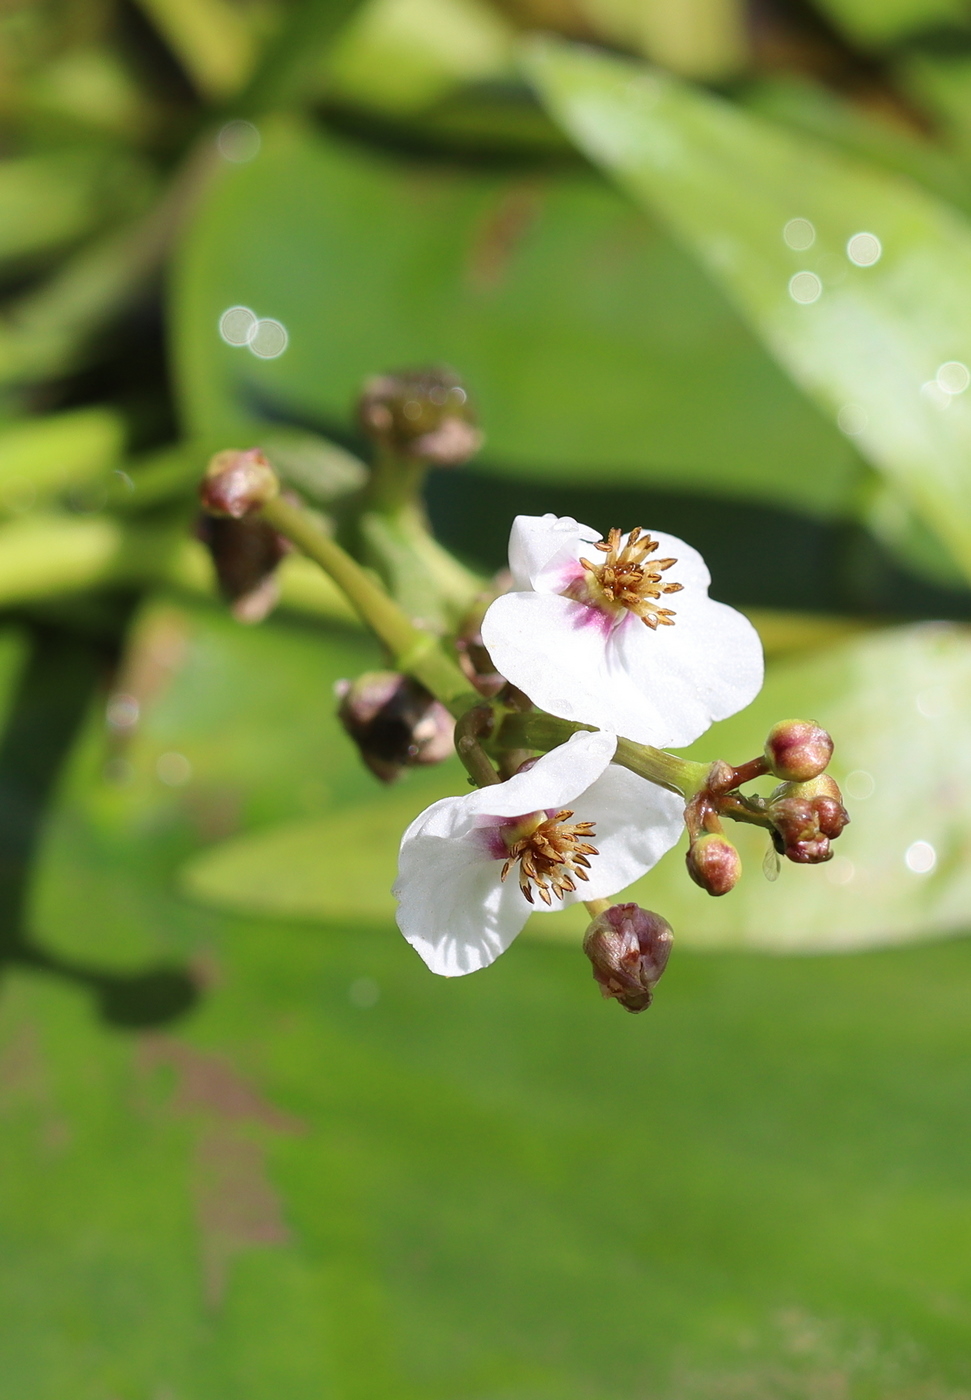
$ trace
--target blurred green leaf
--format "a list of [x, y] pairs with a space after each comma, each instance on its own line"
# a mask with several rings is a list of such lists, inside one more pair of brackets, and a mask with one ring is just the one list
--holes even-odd
[[344, 923], [379, 923], [392, 918], [395, 906], [390, 893], [396, 870], [398, 847], [405, 828], [424, 808], [440, 798], [469, 790], [465, 771], [455, 760], [436, 768], [411, 772], [400, 787], [375, 793], [370, 801], [333, 816], [301, 821], [240, 837], [196, 857], [185, 870], [182, 886], [191, 897], [217, 907], [280, 917]]
[[967, 27], [968, 11], [962, 0], [819, 0], [819, 8], [852, 39], [866, 45], [886, 46], [915, 34], [936, 28]]
[[935, 54], [923, 53], [901, 55], [897, 64], [899, 76], [914, 97], [930, 110], [938, 125], [944, 143], [963, 157], [966, 169], [971, 152], [971, 58], [956, 49], [952, 52]]
[[734, 76], [744, 67], [748, 54], [748, 24], [743, 0], [646, 0], [580, 0], [578, 8], [598, 37], [612, 40], [625, 48], [632, 48], [671, 70], [695, 79], [722, 80]]
[[[445, 361], [461, 368], [480, 407], [488, 439], [484, 461], [508, 476], [590, 482], [661, 482], [792, 504], [823, 517], [847, 512], [862, 468], [850, 444], [807, 405], [686, 256], [607, 186], [585, 173], [462, 171], [440, 165], [395, 161], [279, 124], [266, 125], [261, 156], [219, 181], [184, 247], [174, 289], [176, 367], [187, 428], [199, 434], [231, 433], [266, 407], [346, 432], [354, 396], [365, 376], [383, 368]], [[284, 323], [290, 344], [278, 359], [261, 360], [244, 348], [222, 344], [217, 329], [222, 312], [239, 303]]]
[[116, 217], [133, 213], [145, 202], [152, 185], [145, 167], [130, 158], [76, 146], [69, 150], [0, 161], [0, 260], [12, 260], [45, 253], [75, 241]]
[[528, 63], [544, 99], [585, 151], [669, 225], [725, 288], [796, 382], [845, 428], [861, 451], [887, 477], [971, 575], [971, 398], [965, 398], [971, 351], [971, 229], [955, 211], [906, 181], [803, 140], [658, 72], [552, 40], [532, 46]]
[[249, 75], [255, 58], [255, 29], [245, 10], [224, 0], [138, 0], [139, 5], [177, 56], [199, 91], [210, 100], [224, 98], [235, 92]]
[[121, 459], [126, 429], [120, 415], [109, 409], [92, 408], [49, 416], [22, 420], [0, 429], [0, 513], [23, 510], [72, 488], [81, 488], [101, 479]]
[[971, 194], [966, 171], [955, 158], [928, 135], [922, 137], [913, 130], [873, 113], [819, 83], [788, 75], [755, 81], [744, 90], [744, 107], [796, 131], [825, 140], [846, 153], [906, 176], [968, 213], [971, 209]]
[[370, 0], [347, 25], [327, 57], [324, 90], [328, 96], [404, 113], [421, 110], [465, 82], [508, 79], [514, 72], [513, 54], [515, 30], [498, 12], [479, 0]]

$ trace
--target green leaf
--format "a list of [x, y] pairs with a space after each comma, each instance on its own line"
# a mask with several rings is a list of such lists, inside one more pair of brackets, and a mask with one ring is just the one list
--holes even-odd
[[[721, 284], [795, 381], [853, 435], [857, 447], [936, 533], [971, 577], [971, 397], [945, 391], [936, 380], [941, 365], [971, 363], [971, 228], [954, 210], [905, 180], [811, 144], [676, 80], [614, 58], [551, 40], [533, 45], [527, 60], [538, 90], [581, 147], [668, 225]], [[796, 219], [807, 221], [789, 232], [790, 241], [805, 243], [814, 230], [812, 246], [792, 249], [783, 232]], [[952, 389], [965, 380], [961, 367], [947, 383]]]
[[937, 28], [966, 27], [968, 16], [966, 7], [958, 0], [820, 0], [820, 7], [850, 38], [866, 44], [883, 47], [922, 31], [932, 31]]
[[119, 415], [108, 409], [92, 408], [40, 418], [22, 420], [0, 429], [0, 513], [28, 509], [36, 502], [55, 496], [70, 488], [84, 487], [102, 478], [120, 459], [124, 442], [124, 423]]
[[[346, 431], [352, 425], [351, 405], [365, 375], [390, 367], [445, 361], [461, 369], [479, 405], [488, 440], [483, 461], [510, 478], [613, 483], [657, 482], [775, 501], [827, 517], [847, 512], [862, 469], [852, 446], [803, 401], [691, 261], [607, 185], [588, 173], [507, 173], [396, 161], [268, 122], [259, 158], [222, 176], [191, 232], [175, 275], [175, 353], [184, 416], [190, 433], [232, 434], [266, 407]], [[283, 322], [290, 336], [287, 350], [271, 361], [222, 343], [216, 331], [223, 310], [238, 304]]]
[[391, 896], [401, 835], [413, 819], [433, 801], [468, 790], [465, 772], [456, 760], [427, 771], [416, 770], [398, 787], [375, 794], [370, 801], [333, 815], [290, 823], [240, 837], [196, 856], [183, 873], [182, 886], [189, 896], [216, 907], [274, 916], [351, 924], [373, 924], [388, 921], [396, 907]]
[[144, 200], [150, 187], [147, 171], [138, 161], [83, 148], [62, 152], [29, 156], [0, 162], [0, 206], [4, 214], [0, 226], [0, 260], [4, 261], [42, 254], [75, 241], [103, 225], [110, 217], [133, 212]]
[[420, 110], [464, 83], [498, 81], [514, 76], [514, 31], [511, 24], [479, 0], [374, 0], [361, 8], [346, 27], [327, 58], [327, 96], [402, 113]]
[[[377, 793], [335, 727], [329, 683], [372, 660], [368, 647], [337, 632], [235, 627], [213, 612], [154, 607], [141, 623], [136, 684], [143, 708], [134, 737], [108, 733], [94, 712], [51, 822], [33, 913], [47, 947], [119, 975], [113, 1008], [132, 1013], [136, 976], [162, 963], [192, 973], [201, 991], [191, 1018], [126, 1031], [70, 968], [6, 968], [0, 1034], [0, 1297], [4, 1312], [4, 1385], [24, 1400], [234, 1399], [339, 1400], [724, 1400], [725, 1395], [959, 1400], [971, 1386], [965, 1307], [971, 1227], [966, 1191], [971, 1155], [962, 1116], [969, 1092], [967, 995], [971, 942], [806, 960], [675, 953], [650, 1013], [631, 1018], [600, 998], [580, 951], [520, 941], [488, 972], [452, 981], [432, 977], [392, 927], [346, 922], [326, 929], [204, 912], [172, 897], [170, 874], [204, 832], [230, 820], [256, 825], [297, 814], [310, 781], [327, 785], [318, 812]], [[157, 778], [156, 757], [174, 750], [191, 758], [193, 776], [176, 788]], [[103, 760], [129, 755], [128, 781]]]

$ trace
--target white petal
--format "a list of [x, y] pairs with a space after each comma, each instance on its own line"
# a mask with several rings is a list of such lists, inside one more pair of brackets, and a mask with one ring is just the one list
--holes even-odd
[[563, 567], [577, 562], [581, 546], [586, 542], [597, 540], [601, 537], [589, 527], [580, 524], [570, 517], [557, 517], [551, 513], [540, 517], [516, 516], [511, 530], [509, 545], [509, 563], [513, 578], [513, 588], [519, 590], [528, 590], [544, 586], [543, 577], [553, 569], [553, 587], [560, 586]]
[[[412, 834], [414, 825], [404, 837], [399, 857], [399, 875], [393, 891], [399, 902], [396, 917], [400, 930], [432, 971], [444, 976], [458, 976], [477, 971], [493, 962], [519, 934], [531, 911], [515, 880], [500, 881], [502, 865], [468, 839], [439, 837], [422, 833]], [[461, 803], [463, 798], [445, 799], [446, 803]]]
[[[541, 757], [532, 768], [499, 784], [477, 790], [460, 799], [468, 816], [474, 818], [483, 816], [516, 817], [570, 803], [595, 782], [608, 767], [616, 749], [616, 735], [598, 731], [573, 734], [567, 742]], [[438, 817], [429, 829], [438, 830]]]
[[[643, 732], [626, 734], [637, 741], [675, 747], [687, 745], [704, 733], [713, 721], [728, 717], [749, 704], [760, 691], [764, 674], [762, 646], [755, 628], [740, 612], [704, 596], [681, 594], [671, 601], [679, 603], [675, 625], [652, 631], [639, 623], [618, 629], [611, 642], [617, 653], [617, 664], [623, 666], [633, 685], [658, 718], [651, 727], [646, 721]], [[645, 737], [650, 726], [656, 737]]]
[[[483, 639], [498, 670], [540, 707], [561, 717], [602, 727], [641, 743], [677, 747], [691, 743], [713, 723], [745, 707], [761, 689], [764, 667], [759, 635], [743, 615], [707, 597], [709, 573], [700, 554], [678, 538], [660, 533], [657, 557], [678, 559], [665, 577], [683, 584], [683, 590], [661, 600], [675, 612], [675, 624], [652, 631], [632, 613], [611, 631], [609, 619], [596, 609], [547, 593], [512, 593], [493, 602], [483, 623]], [[579, 552], [597, 562], [598, 552], [579, 544]]]
[[661, 857], [677, 843], [684, 826], [684, 799], [663, 789], [620, 766], [612, 765], [576, 803], [574, 821], [595, 821], [596, 831], [590, 842], [598, 848], [599, 855], [590, 859], [589, 881], [569, 900], [608, 898], [618, 893], [653, 867]]
[[571, 803], [606, 772], [616, 747], [616, 737], [599, 732], [575, 734], [567, 743], [540, 758], [531, 769], [500, 784], [436, 802], [411, 823], [402, 840], [399, 856], [399, 873], [393, 892], [399, 902], [397, 920], [400, 930], [433, 971], [446, 976], [465, 975], [489, 964], [514, 941], [532, 910], [512, 873], [504, 884], [501, 880], [502, 863], [486, 852], [476, 830], [483, 816], [514, 817]]
[[658, 710], [653, 700], [640, 693], [627, 673], [626, 662], [616, 645], [617, 631], [633, 627], [648, 631], [633, 614], [610, 633], [608, 619], [596, 609], [553, 594], [519, 592], [500, 597], [489, 607], [482, 624], [482, 638], [498, 670], [542, 709], [562, 718], [594, 725], [644, 743], [666, 743], [667, 712]]

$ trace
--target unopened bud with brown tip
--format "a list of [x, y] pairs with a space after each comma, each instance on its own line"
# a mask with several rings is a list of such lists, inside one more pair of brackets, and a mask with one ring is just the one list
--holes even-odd
[[235, 519], [202, 514], [196, 532], [208, 549], [213, 562], [221, 595], [230, 605], [234, 616], [241, 622], [252, 623], [262, 621], [278, 601], [279, 591], [276, 576], [276, 568], [293, 546], [265, 521], [258, 518]]
[[850, 819], [843, 805], [839, 787], [829, 775], [822, 774], [806, 782], [786, 782], [779, 785], [768, 799], [767, 811], [773, 825], [777, 850], [795, 863], [820, 863], [832, 858], [831, 841], [839, 836]]
[[803, 782], [814, 778], [823, 773], [833, 754], [833, 741], [829, 733], [813, 722], [801, 720], [788, 720], [777, 723], [770, 732], [766, 741], [764, 753], [771, 774], [788, 781]]
[[340, 682], [338, 716], [346, 731], [356, 744], [367, 767], [382, 781], [388, 783], [395, 781], [406, 767], [439, 763], [454, 753], [454, 720], [447, 710], [423, 687], [413, 679], [395, 672], [370, 672], [352, 681]]
[[721, 896], [732, 890], [742, 874], [741, 858], [737, 850], [724, 835], [713, 833], [704, 833], [692, 842], [686, 855], [686, 866], [691, 879], [712, 896]]
[[373, 378], [366, 383], [358, 405], [359, 420], [365, 432], [379, 443], [400, 454], [443, 467], [461, 465], [478, 450], [482, 442], [466, 392], [458, 376], [444, 367], [402, 371]]
[[212, 457], [200, 487], [200, 497], [203, 508], [208, 514], [239, 520], [258, 511], [279, 493], [279, 483], [277, 477], [265, 455], [258, 448], [244, 451], [230, 450], [223, 451]]
[[670, 925], [660, 916], [633, 903], [613, 905], [592, 921], [584, 935], [583, 947], [592, 964], [594, 976], [605, 998], [614, 998], [631, 1013], [643, 1011], [652, 1003], [654, 987], [665, 969], [672, 947], [673, 935]]

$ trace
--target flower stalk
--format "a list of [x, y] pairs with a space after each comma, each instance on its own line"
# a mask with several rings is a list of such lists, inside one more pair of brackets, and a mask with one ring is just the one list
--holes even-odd
[[[688, 798], [706, 785], [711, 765], [683, 759], [659, 749], [620, 737], [613, 761], [659, 786]], [[574, 733], [594, 730], [592, 726], [533, 711], [507, 714], [498, 729], [493, 743], [501, 749], [518, 748], [547, 751], [563, 743]]]
[[307, 511], [278, 495], [263, 506], [261, 516], [280, 534], [287, 538], [324, 570], [343, 591], [364, 621], [388, 649], [395, 669], [414, 676], [456, 716], [460, 716], [480, 699], [457, 664], [448, 658], [435, 637], [415, 627], [404, 611], [372, 577], [339, 545], [320, 528]]

